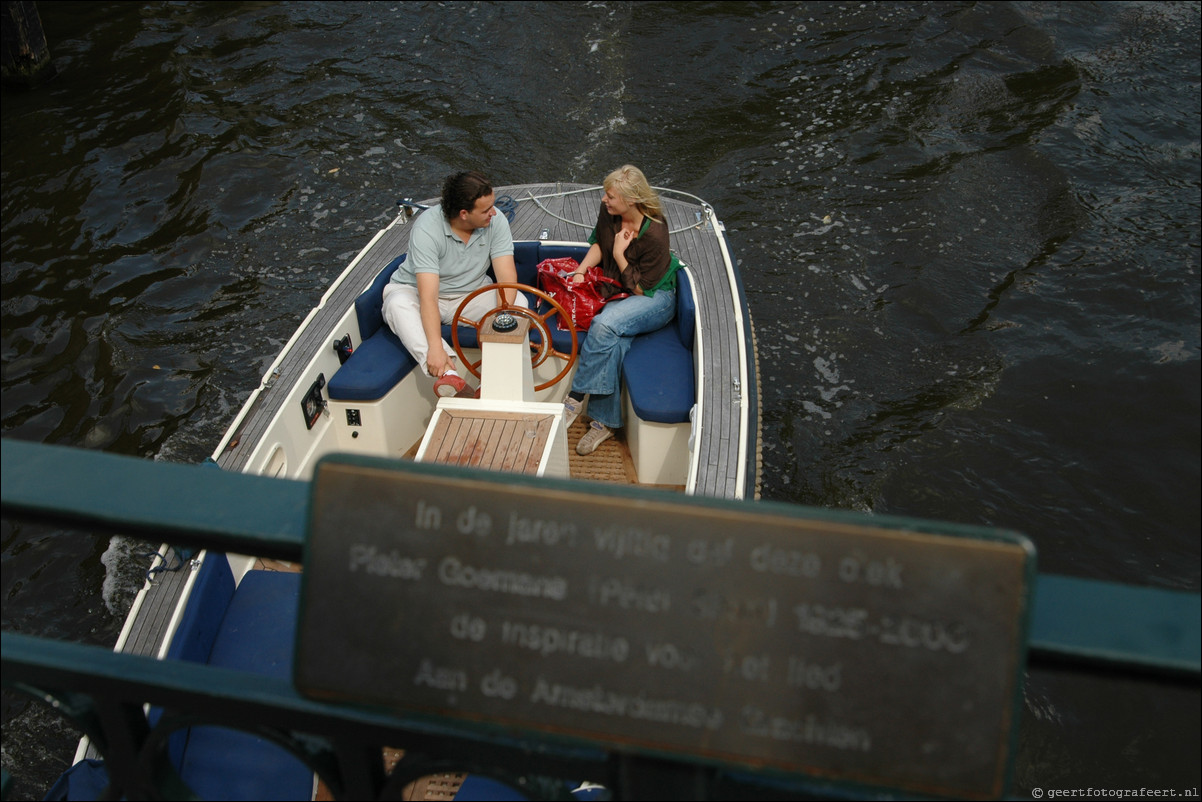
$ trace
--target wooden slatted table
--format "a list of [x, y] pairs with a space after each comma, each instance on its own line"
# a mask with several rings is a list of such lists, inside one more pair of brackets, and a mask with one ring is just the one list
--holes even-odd
[[507, 410], [490, 409], [478, 399], [445, 398], [441, 400], [417, 454], [417, 460], [484, 469], [540, 475], [568, 476], [567, 441], [562, 419], [562, 405], [536, 402], [506, 404]]

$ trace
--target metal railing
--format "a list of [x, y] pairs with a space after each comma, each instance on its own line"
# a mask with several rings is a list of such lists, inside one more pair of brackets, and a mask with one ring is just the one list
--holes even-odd
[[[405, 785], [423, 776], [446, 771], [478, 773], [502, 780], [532, 798], [570, 798], [568, 781], [600, 783], [612, 798], [732, 798], [857, 796], [858, 789], [781, 772], [757, 772], [707, 759], [510, 729], [485, 722], [460, 723], [324, 702], [303, 696], [287, 681], [204, 665], [119, 654], [102, 648], [3, 632], [3, 687], [29, 693], [75, 723], [104, 754], [113, 799], [187, 798], [191, 795], [168, 758], [168, 738], [181, 728], [212, 724], [250, 732], [278, 743], [310, 766], [336, 799], [400, 798]], [[74, 449], [3, 440], [3, 516], [79, 527], [99, 535], [115, 533], [198, 548], [299, 561], [303, 550], [309, 501], [309, 483], [227, 473], [209, 466], [173, 465]], [[1133, 672], [1157, 681], [1196, 687], [1200, 676], [1200, 595], [1045, 575], [1038, 579], [1029, 640], [1029, 662], [1067, 664], [1093, 672]], [[383, 749], [402, 749], [405, 755], [391, 772], [385, 772]], [[152, 722], [145, 712], [147, 704], [167, 712]]]

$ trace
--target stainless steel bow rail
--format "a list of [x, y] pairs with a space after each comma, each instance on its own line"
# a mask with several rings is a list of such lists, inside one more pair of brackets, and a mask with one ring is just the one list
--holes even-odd
[[[4, 631], [3, 685], [43, 701], [81, 729], [104, 756], [112, 798], [149, 799], [191, 796], [168, 756], [171, 734], [188, 727], [221, 726], [271, 739], [312, 768], [336, 799], [400, 798], [406, 785], [431, 773], [464, 772], [499, 779], [531, 798], [565, 798], [584, 780], [614, 799], [915, 798], [999, 798], [1008, 794], [1023, 676], [1032, 664], [1196, 690], [1200, 675], [1200, 595], [1035, 574], [1033, 549], [1020, 535], [758, 503], [719, 501], [568, 481], [504, 477], [422, 464], [333, 457], [320, 462], [312, 482], [272, 479], [4, 439], [2, 512], [5, 518], [304, 563], [295, 660], [290, 681], [181, 660], [160, 660]], [[916, 717], [873, 672], [889, 664], [907, 699], [931, 700]], [[405, 635], [382, 637], [358, 620], [365, 603], [387, 612], [367, 623]], [[391, 772], [382, 758], [384, 748], [404, 750]], [[910, 755], [917, 743], [936, 758]]]

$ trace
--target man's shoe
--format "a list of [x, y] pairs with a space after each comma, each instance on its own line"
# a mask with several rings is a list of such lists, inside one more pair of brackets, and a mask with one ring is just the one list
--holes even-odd
[[438, 378], [434, 383], [433, 388], [436, 395], [440, 397], [460, 396], [468, 387], [466, 383], [458, 374], [453, 371], [447, 371], [444, 375]]
[[582, 436], [577, 445], [576, 450], [579, 455], [584, 456], [593, 453], [601, 443], [610, 438], [615, 434], [609, 427], [595, 420], [590, 423], [589, 430]]
[[583, 401], [575, 399], [569, 396], [564, 399], [564, 431], [569, 430], [583, 410]]

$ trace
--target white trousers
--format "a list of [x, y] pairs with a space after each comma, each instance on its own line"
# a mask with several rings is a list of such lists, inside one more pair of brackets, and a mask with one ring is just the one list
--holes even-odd
[[[429, 348], [421, 319], [419, 294], [415, 286], [389, 282], [383, 290], [382, 316], [387, 324], [414, 358], [424, 372], [427, 368], [427, 357]], [[478, 323], [493, 309], [500, 305], [496, 291], [482, 293], [472, 300], [463, 312], [463, 316]], [[443, 324], [449, 324], [463, 299], [470, 293], [451, 297], [438, 297], [440, 319]], [[449, 356], [454, 357], [454, 349], [444, 338], [443, 347]], [[526, 304], [525, 296], [518, 292], [517, 303]]]

